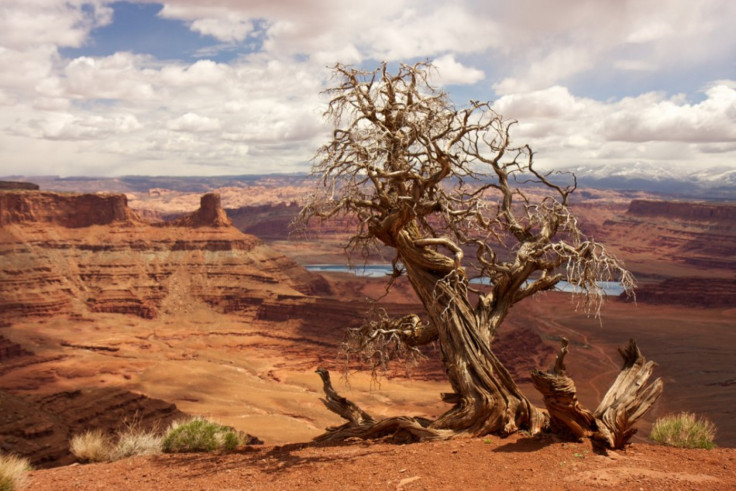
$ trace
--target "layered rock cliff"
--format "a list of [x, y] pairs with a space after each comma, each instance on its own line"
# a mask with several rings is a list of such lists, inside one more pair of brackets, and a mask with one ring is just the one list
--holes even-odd
[[6, 319], [18, 316], [82, 315], [86, 312], [113, 312], [152, 318], [163, 312], [183, 312], [197, 302], [207, 304], [219, 311], [254, 314], [263, 300], [281, 295], [307, 295], [325, 291], [327, 287], [321, 278], [308, 272], [286, 257], [271, 250], [255, 237], [244, 234], [231, 226], [216, 195], [205, 195], [199, 210], [172, 223], [148, 224], [129, 209], [124, 195], [94, 194], [63, 194], [30, 192], [0, 192], [0, 314]]
[[607, 220], [597, 230], [596, 237], [620, 250], [619, 256], [627, 258], [627, 262], [639, 262], [641, 271], [655, 273], [659, 276], [691, 276], [696, 275], [728, 277], [736, 268], [736, 205], [729, 203], [717, 203], [645, 200], [637, 199], [631, 202], [625, 213], [616, 218]]

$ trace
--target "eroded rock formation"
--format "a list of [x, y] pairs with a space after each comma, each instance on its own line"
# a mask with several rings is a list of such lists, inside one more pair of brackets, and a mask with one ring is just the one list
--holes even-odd
[[607, 219], [597, 231], [596, 238], [600, 237], [620, 251], [619, 255], [627, 257], [627, 263], [636, 273], [655, 274], [659, 276], [695, 276], [700, 275], [728, 277], [736, 270], [736, 205], [728, 203], [665, 201], [635, 199], [630, 204], [626, 212], [616, 218]]
[[148, 224], [129, 209], [125, 195], [62, 194], [41, 192], [2, 192], [0, 197], [0, 313], [5, 319], [17, 316], [47, 316], [107, 312], [132, 314], [151, 319], [163, 311], [182, 311], [195, 302], [204, 302], [221, 312], [241, 311], [254, 313], [263, 300], [281, 295], [307, 295], [325, 291], [328, 287], [319, 276], [311, 274], [283, 255], [274, 252], [255, 237], [246, 235], [232, 227], [220, 205], [219, 196], [210, 194], [204, 196], [199, 210], [172, 223]]

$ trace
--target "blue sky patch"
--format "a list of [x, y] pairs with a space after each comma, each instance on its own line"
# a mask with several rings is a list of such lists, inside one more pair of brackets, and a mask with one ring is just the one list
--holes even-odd
[[150, 55], [160, 60], [177, 60], [187, 62], [193, 62], [199, 59], [208, 59], [218, 62], [228, 62], [240, 55], [259, 49], [261, 43], [250, 39], [241, 45], [224, 44], [213, 37], [200, 34], [189, 29], [185, 22], [163, 18], [158, 15], [163, 8], [163, 4], [142, 4], [126, 2], [116, 2], [110, 5], [115, 12], [111, 23], [91, 31], [90, 38], [85, 45], [78, 48], [60, 48], [61, 55], [67, 58], [74, 58], [82, 56], [105, 57], [121, 51]]

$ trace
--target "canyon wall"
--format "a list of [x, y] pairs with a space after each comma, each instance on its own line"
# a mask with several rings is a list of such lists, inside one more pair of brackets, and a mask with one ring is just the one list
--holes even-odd
[[0, 197], [0, 312], [4, 319], [21, 316], [83, 315], [88, 312], [108, 312], [132, 314], [145, 318], [154, 318], [161, 312], [184, 312], [196, 302], [205, 303], [222, 312], [254, 313], [265, 299], [283, 295], [308, 295], [325, 291], [327, 286], [319, 276], [311, 274], [283, 255], [274, 252], [255, 237], [244, 234], [233, 227], [221, 207], [218, 195], [205, 195], [198, 211], [170, 223], [148, 224], [129, 209], [124, 195], [63, 194], [40, 192], [1, 192]]
[[736, 270], [736, 204], [722, 203], [663, 201], [637, 199], [632, 201], [624, 213], [605, 219], [601, 226], [596, 227], [595, 237], [615, 249], [618, 256], [626, 261], [627, 265], [642, 277], [650, 276], [657, 280], [668, 277], [696, 276], [730, 278]]
[[700, 202], [646, 200], [642, 199], [631, 200], [627, 213], [631, 216], [646, 217], [658, 217], [676, 220], [707, 222], [724, 222], [733, 226], [736, 222], [736, 207], [732, 204]]

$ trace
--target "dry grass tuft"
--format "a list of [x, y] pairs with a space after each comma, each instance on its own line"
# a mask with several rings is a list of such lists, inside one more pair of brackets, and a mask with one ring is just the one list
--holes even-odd
[[115, 446], [110, 453], [110, 459], [115, 460], [138, 455], [154, 455], [162, 453], [162, 441], [163, 437], [152, 431], [137, 431], [133, 432], [124, 432], [119, 434], [118, 439]]
[[26, 482], [26, 472], [32, 469], [27, 459], [11, 455], [0, 455], [0, 491], [11, 491], [23, 487]]
[[102, 462], [111, 460], [112, 444], [111, 439], [100, 430], [92, 430], [72, 437], [70, 441], [70, 450], [73, 455], [83, 462]]
[[121, 431], [113, 438], [109, 437], [98, 430], [90, 431], [73, 437], [70, 443], [70, 450], [80, 460], [86, 462], [101, 462], [118, 460], [124, 458], [139, 455], [154, 455], [162, 452], [162, 437], [154, 431], [146, 431], [135, 425], [130, 425], [125, 429]]
[[714, 424], [705, 418], [697, 418], [694, 413], [683, 412], [676, 415], [669, 415], [659, 419], [654, 424], [650, 437], [653, 440], [666, 445], [683, 448], [696, 448], [711, 449], [716, 446], [714, 441], [716, 433], [716, 428]]

